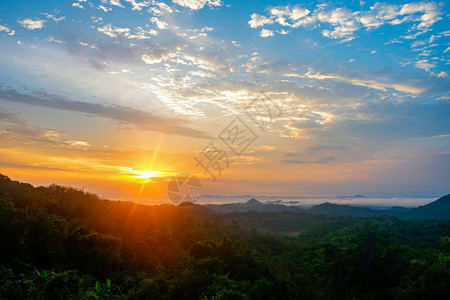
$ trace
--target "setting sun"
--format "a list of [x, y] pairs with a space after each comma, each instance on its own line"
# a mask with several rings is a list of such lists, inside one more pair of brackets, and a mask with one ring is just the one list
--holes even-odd
[[122, 169], [122, 173], [126, 174], [126, 176], [130, 178], [130, 177], [134, 180], [143, 180], [147, 181], [153, 178], [157, 177], [161, 177], [167, 175], [163, 172], [151, 170], [136, 170], [132, 168], [126, 167]]
[[162, 173], [158, 171], [135, 171], [138, 176], [143, 179], [148, 179], [161, 176]]

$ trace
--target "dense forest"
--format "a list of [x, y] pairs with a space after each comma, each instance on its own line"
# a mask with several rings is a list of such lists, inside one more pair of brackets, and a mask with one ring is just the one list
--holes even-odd
[[360, 217], [330, 216], [290, 212], [241, 212], [220, 214], [203, 206], [184, 203], [179, 206], [168, 205], [148, 206], [127, 202], [117, 202], [101, 199], [95, 195], [73, 188], [54, 185], [39, 187], [11, 180], [0, 174], [0, 299], [382, 299], [450, 299], [450, 220], [404, 220], [389, 216]]

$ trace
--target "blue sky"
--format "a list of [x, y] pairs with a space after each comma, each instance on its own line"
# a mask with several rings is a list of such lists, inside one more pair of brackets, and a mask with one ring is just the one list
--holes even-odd
[[[178, 172], [191, 172], [200, 177], [205, 175], [192, 158], [212, 140], [222, 147], [218, 135], [238, 114], [259, 137], [213, 183], [205, 178], [204, 191], [209, 194], [317, 195], [354, 193], [397, 196], [438, 195], [449, 192], [450, 172], [450, 92], [449, 66], [450, 44], [449, 7], [447, 3], [435, 1], [297, 1], [264, 1], [188, 0], [156, 1], [120, 0], [74, 1], [0, 1], [0, 166], [6, 175], [40, 184], [55, 182], [85, 187], [106, 196], [133, 197], [136, 183], [130, 178], [147, 170], [158, 171], [162, 179], [149, 183], [149, 189], [163, 193], [163, 181]], [[267, 130], [263, 131], [245, 115], [245, 109], [263, 94], [283, 112], [275, 118], [266, 118]]]

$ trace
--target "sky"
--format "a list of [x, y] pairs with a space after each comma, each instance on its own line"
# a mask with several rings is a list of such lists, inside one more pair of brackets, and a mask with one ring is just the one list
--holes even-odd
[[437, 197], [450, 193], [450, 39], [449, 4], [443, 1], [332, 1], [128, 0], [2, 1], [0, 5], [0, 172], [14, 179], [42, 186], [54, 183], [82, 188], [111, 199], [165, 201], [169, 180], [193, 175], [200, 179], [203, 195], [319, 196], [360, 194], [376, 197]]

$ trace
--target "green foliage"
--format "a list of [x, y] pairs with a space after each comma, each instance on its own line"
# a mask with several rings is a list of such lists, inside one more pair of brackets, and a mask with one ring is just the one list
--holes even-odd
[[95, 283], [95, 278], [89, 275], [80, 276], [77, 271], [74, 270], [59, 272], [44, 270], [33, 273], [27, 275], [14, 273], [13, 270], [4, 267], [0, 267], [0, 294], [2, 298], [9, 299], [117, 299], [120, 294], [120, 290], [116, 287], [112, 286], [109, 278], [103, 286], [97, 281]]
[[354, 218], [280, 212], [276, 213], [258, 212], [234, 213], [219, 215], [203, 207], [193, 204], [176, 207], [171, 205], [145, 206], [132, 203], [107, 201], [80, 190], [54, 185], [47, 187], [37, 187], [13, 181], [0, 174], [0, 287], [0, 299], [381, 299], [450, 299], [450, 221], [408, 221], [390, 217]]

